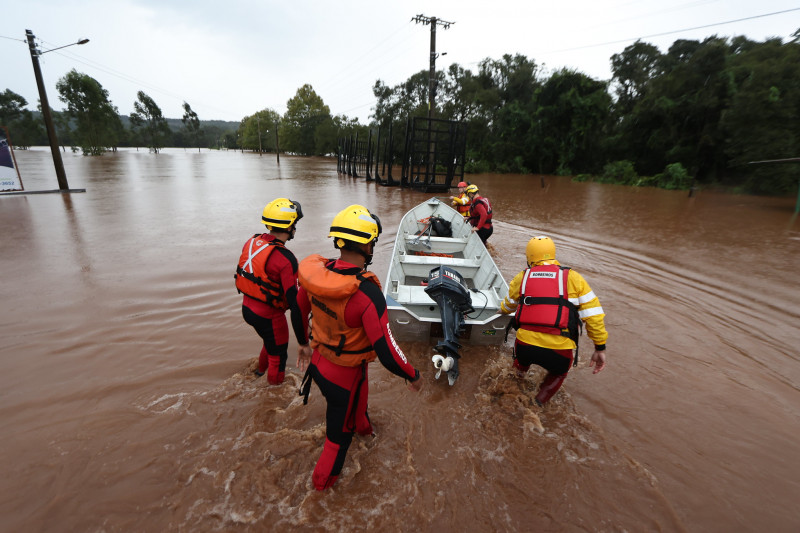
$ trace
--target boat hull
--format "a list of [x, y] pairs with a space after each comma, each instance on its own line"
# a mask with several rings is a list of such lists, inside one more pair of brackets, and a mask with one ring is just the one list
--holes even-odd
[[[458, 338], [460, 344], [488, 345], [503, 343], [510, 316], [500, 314], [500, 304], [508, 292], [507, 283], [480, 239], [460, 213], [434, 198], [415, 207], [404, 216], [400, 223], [384, 288], [391, 330], [397, 341], [425, 341], [443, 338], [440, 310], [437, 304], [425, 291], [425, 282], [431, 270], [441, 266], [447, 266], [456, 270], [466, 281], [474, 310], [465, 314], [465, 326]], [[437, 236], [427, 222], [432, 215], [440, 217], [450, 223], [452, 236]]]

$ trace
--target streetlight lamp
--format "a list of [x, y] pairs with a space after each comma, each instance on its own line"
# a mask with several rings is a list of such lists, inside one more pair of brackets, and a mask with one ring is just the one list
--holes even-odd
[[89, 39], [82, 39], [74, 43], [48, 50], [42, 52], [38, 50], [34, 41], [35, 37], [31, 30], [26, 30], [26, 34], [38, 88], [42, 110], [56, 172], [59, 188], [63, 192], [68, 192], [69, 188], [59, 148], [55, 130], [39, 63], [38, 57], [45, 53], [74, 45], [81, 45], [89, 42]]

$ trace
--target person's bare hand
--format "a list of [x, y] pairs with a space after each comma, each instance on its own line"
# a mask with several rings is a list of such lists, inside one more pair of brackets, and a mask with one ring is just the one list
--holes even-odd
[[422, 376], [420, 373], [420, 378], [415, 381], [411, 381], [407, 382], [407, 389], [413, 392], [418, 392], [421, 390], [422, 386]]
[[594, 366], [593, 374], [596, 374], [600, 372], [605, 368], [606, 362], [606, 350], [601, 351], [595, 350], [593, 354], [589, 363], [590, 367]]
[[310, 363], [313, 352], [313, 349], [309, 345], [299, 346], [298, 355], [297, 366], [301, 371], [305, 371]]

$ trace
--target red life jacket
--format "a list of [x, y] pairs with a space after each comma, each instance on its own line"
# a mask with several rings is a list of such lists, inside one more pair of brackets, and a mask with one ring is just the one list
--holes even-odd
[[478, 203], [483, 203], [486, 209], [487, 215], [486, 223], [491, 225], [492, 217], [492, 208], [490, 203], [488, 199], [484, 197], [480, 197], [478, 198], [474, 198], [470, 206], [470, 215], [468, 219], [473, 226], [477, 226], [480, 220], [480, 215], [475, 212], [475, 205]]
[[568, 284], [569, 268], [558, 265], [539, 265], [526, 270], [522, 280], [519, 303], [515, 317], [516, 328], [569, 337], [575, 342], [578, 336], [578, 307], [568, 300]]
[[279, 247], [284, 247], [284, 243], [277, 239], [268, 240], [267, 234], [256, 234], [245, 244], [238, 264], [235, 276], [235, 284], [239, 293], [243, 293], [250, 297], [263, 302], [279, 310], [285, 310], [289, 308], [288, 302], [280, 281], [269, 278], [266, 272], [266, 266], [271, 253]]
[[330, 260], [318, 255], [312, 255], [300, 262], [298, 273], [299, 282], [309, 295], [313, 316], [311, 327], [311, 346], [327, 359], [336, 364], [350, 367], [359, 366], [363, 361], [372, 362], [377, 356], [363, 328], [351, 328], [345, 322], [345, 310], [350, 298], [356, 293], [362, 282], [370, 281], [376, 283], [380, 288], [380, 282], [374, 273], [357, 269], [344, 272], [331, 270], [335, 260]]

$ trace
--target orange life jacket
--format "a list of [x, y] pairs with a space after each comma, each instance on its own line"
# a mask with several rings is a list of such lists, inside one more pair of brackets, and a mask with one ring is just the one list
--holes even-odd
[[471, 202], [467, 201], [467, 204], [462, 204], [461, 201], [464, 201], [465, 197], [468, 201], [468, 197], [465, 193], [458, 197], [460, 201], [452, 201], [457, 211], [465, 217], [470, 217], [470, 212]]
[[279, 247], [284, 247], [284, 243], [277, 239], [267, 241], [265, 234], [256, 234], [245, 244], [234, 277], [237, 291], [265, 303], [279, 310], [285, 310], [289, 308], [288, 302], [280, 281], [269, 278], [266, 273], [266, 265], [271, 253]]
[[345, 308], [350, 299], [359, 288], [362, 282], [368, 281], [380, 285], [378, 278], [374, 273], [357, 269], [346, 273], [336, 272], [331, 269], [335, 261], [318, 255], [313, 255], [301, 260], [298, 270], [298, 281], [308, 294], [312, 309], [313, 317], [311, 325], [311, 346], [327, 359], [336, 364], [350, 367], [359, 366], [363, 361], [372, 362], [377, 356], [363, 328], [350, 328], [345, 322]]

